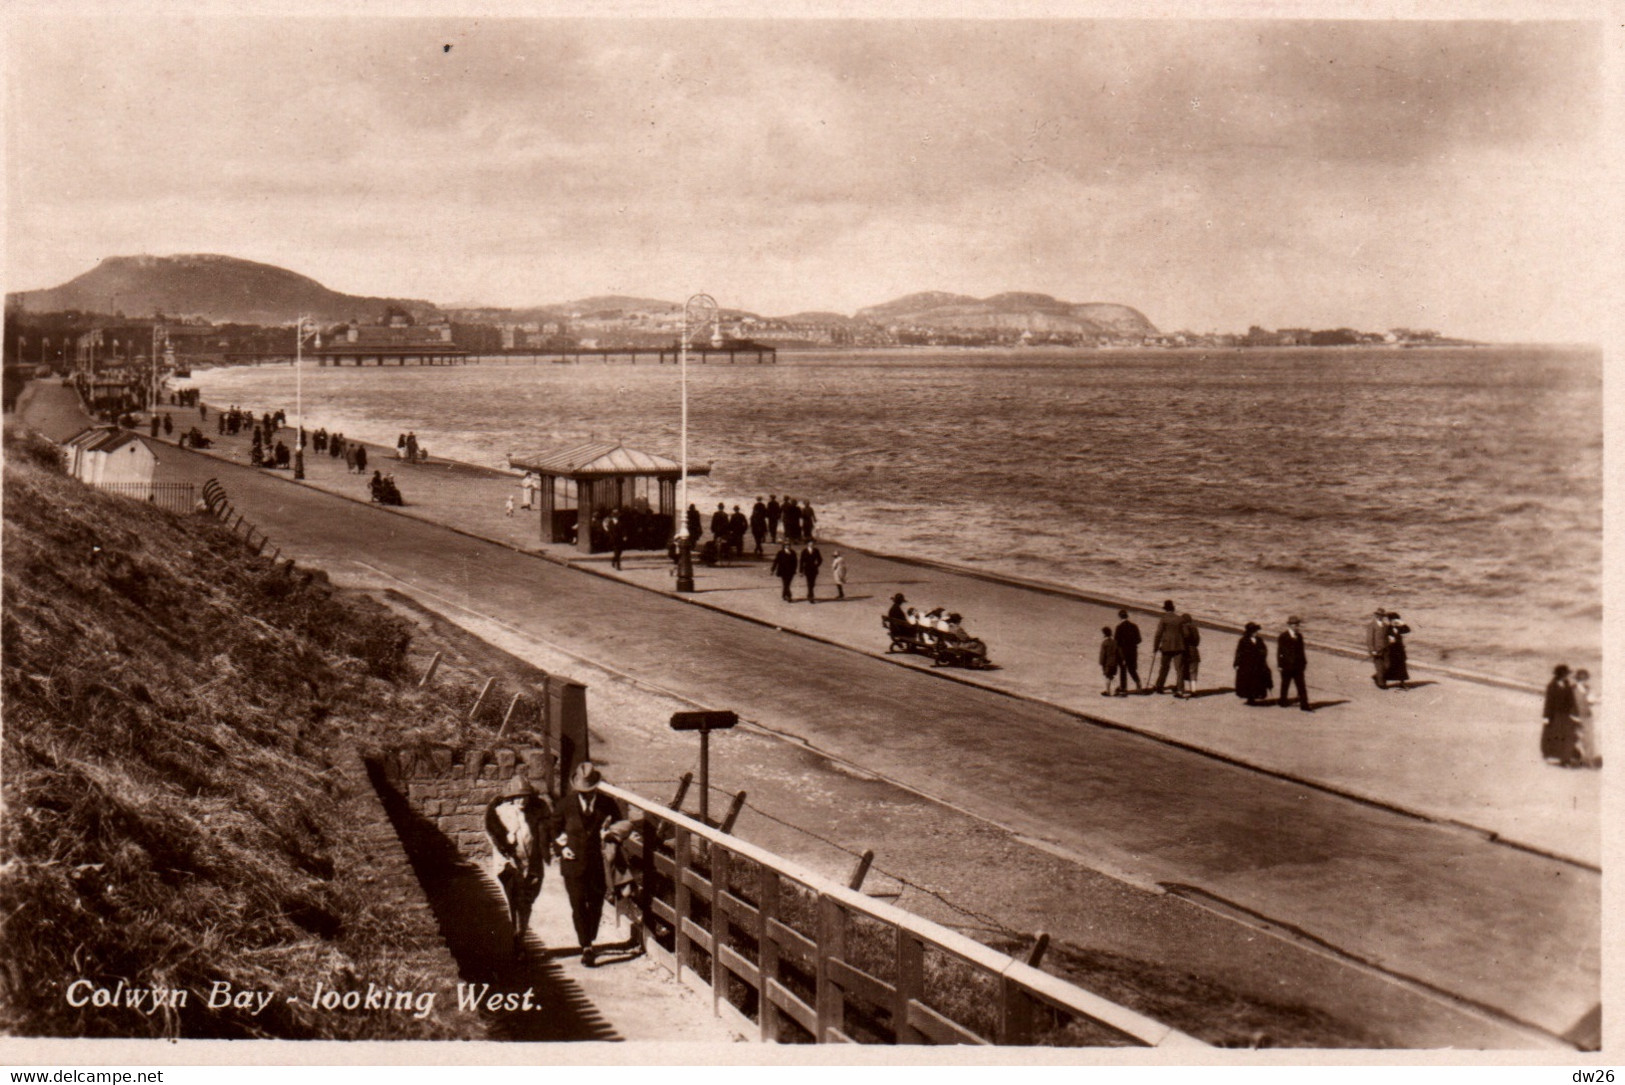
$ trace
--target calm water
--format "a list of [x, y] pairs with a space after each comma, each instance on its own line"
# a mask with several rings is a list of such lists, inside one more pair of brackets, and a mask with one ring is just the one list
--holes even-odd
[[[814, 502], [822, 534], [884, 552], [931, 557], [1150, 602], [1171, 596], [1200, 617], [1260, 621], [1272, 633], [1291, 611], [1303, 615], [1312, 639], [1355, 644], [1374, 604], [1400, 610], [1413, 628], [1412, 655], [1538, 681], [1556, 659], [1595, 664], [1599, 656], [1602, 483], [1601, 355], [1593, 350], [1489, 349], [1092, 353], [1002, 352], [783, 355], [779, 364], [690, 367], [690, 461], [713, 463], [713, 474], [691, 486], [700, 509], [787, 493]], [[432, 453], [501, 467], [505, 454], [606, 438], [677, 458], [679, 421], [676, 366], [491, 364], [455, 368], [305, 369], [306, 422], [389, 445], [409, 428]], [[201, 371], [195, 380], [210, 403], [293, 410], [293, 378], [288, 366]]]

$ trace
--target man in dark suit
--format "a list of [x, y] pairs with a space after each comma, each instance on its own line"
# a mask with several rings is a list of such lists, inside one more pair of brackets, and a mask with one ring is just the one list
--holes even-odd
[[1301, 630], [1301, 619], [1295, 615], [1288, 618], [1287, 629], [1279, 634], [1277, 642], [1277, 665], [1281, 678], [1280, 707], [1289, 707], [1291, 698], [1289, 692], [1293, 681], [1297, 684], [1300, 710], [1307, 712], [1312, 710], [1305, 686], [1306, 650]]
[[815, 592], [815, 586], [823, 561], [821, 553], [815, 543], [809, 542], [800, 555], [800, 570], [806, 581], [807, 587], [807, 599], [809, 603], [816, 603]]
[[1138, 652], [1142, 639], [1139, 627], [1131, 620], [1126, 610], [1118, 610], [1120, 622], [1116, 627], [1113, 636], [1119, 650], [1120, 659], [1118, 696], [1127, 696], [1127, 680], [1132, 676], [1137, 692], [1143, 689], [1138, 670]]
[[792, 602], [791, 587], [798, 568], [797, 556], [786, 542], [782, 542], [770, 565], [770, 573], [781, 579], [783, 601]]
[[593, 945], [600, 924], [607, 888], [604, 848], [606, 838], [613, 840], [623, 838], [630, 825], [622, 820], [620, 808], [614, 800], [597, 791], [603, 776], [590, 761], [579, 763], [571, 776], [571, 794], [561, 800], [556, 813], [554, 842], [572, 911], [572, 916], [584, 965], [593, 965], [595, 951]]

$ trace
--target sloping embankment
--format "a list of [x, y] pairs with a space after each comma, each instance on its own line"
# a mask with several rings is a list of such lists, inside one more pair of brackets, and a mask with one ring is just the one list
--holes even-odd
[[[3, 608], [4, 775], [0, 911], [7, 954], [0, 968], [0, 1028], [13, 1035], [340, 1038], [451, 1038], [483, 1035], [479, 1021], [442, 1004], [434, 1012], [330, 1013], [309, 1004], [315, 984], [422, 992], [450, 987], [449, 961], [432, 925], [401, 893], [379, 892], [376, 800], [351, 769], [357, 746], [446, 738], [456, 726], [451, 690], [421, 691], [405, 680], [409, 627], [373, 603], [339, 594], [323, 577], [260, 557], [212, 519], [175, 516], [90, 490], [57, 472], [49, 443], [8, 434], [5, 452]], [[210, 1006], [220, 984], [270, 997]], [[97, 989], [125, 994], [118, 1006], [96, 1005]], [[130, 1007], [128, 991], [167, 991]]]

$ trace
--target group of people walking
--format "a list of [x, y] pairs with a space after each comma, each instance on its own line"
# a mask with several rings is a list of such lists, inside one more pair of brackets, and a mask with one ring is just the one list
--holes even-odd
[[[786, 495], [782, 503], [776, 495], [770, 495], [765, 503], [758, 495], [748, 516], [737, 503], [730, 509], [721, 501], [709, 519], [710, 539], [716, 542], [719, 559], [743, 556], [747, 534], [754, 542], [753, 556], [764, 557], [764, 545], [777, 544], [782, 540], [792, 545], [813, 542], [816, 536], [817, 515], [810, 501], [802, 501]], [[699, 546], [702, 535], [702, 517], [695, 505], [690, 504], [685, 512], [687, 531], [692, 544]]]
[[1546, 763], [1568, 768], [1599, 768], [1602, 762], [1594, 725], [1596, 701], [1591, 690], [1589, 673], [1586, 669], [1572, 670], [1565, 664], [1557, 664], [1545, 692], [1540, 750]]
[[[1179, 612], [1172, 600], [1166, 600], [1150, 641], [1153, 658], [1161, 657], [1151, 694], [1170, 692], [1178, 700], [1195, 696], [1201, 661], [1202, 630], [1191, 614]], [[1139, 650], [1145, 638], [1125, 608], [1118, 610], [1118, 625], [1102, 627], [1097, 659], [1106, 680], [1101, 696], [1128, 696], [1128, 682], [1132, 678], [1136, 692], [1146, 691], [1139, 672]], [[1232, 659], [1236, 695], [1250, 705], [1268, 704], [1275, 679], [1269, 667], [1268, 646], [1260, 635], [1262, 628], [1257, 622], [1247, 622]], [[1305, 680], [1307, 660], [1300, 617], [1292, 615], [1277, 639], [1276, 664], [1282, 678], [1278, 706], [1291, 707], [1295, 685], [1297, 706], [1304, 712], [1312, 711]]]
[[[787, 539], [782, 541], [769, 566], [768, 572], [781, 580], [781, 598], [787, 602], [793, 602], [792, 587], [798, 574], [804, 579], [806, 587], [806, 601], [816, 603], [816, 585], [824, 563], [823, 556], [815, 541], [808, 541], [798, 555]], [[844, 600], [848, 573], [846, 559], [840, 551], [834, 551], [831, 562], [831, 578], [836, 588], [836, 600]]]
[[607, 897], [630, 886], [631, 877], [619, 850], [633, 828], [617, 802], [600, 790], [603, 775], [593, 763], [583, 761], [572, 771], [568, 793], [555, 805], [520, 774], [487, 806], [484, 820], [499, 883], [508, 899], [515, 957], [521, 956], [532, 906], [539, 895], [546, 867], [556, 858], [565, 884], [582, 963], [593, 966], [598, 952], [595, 942]]

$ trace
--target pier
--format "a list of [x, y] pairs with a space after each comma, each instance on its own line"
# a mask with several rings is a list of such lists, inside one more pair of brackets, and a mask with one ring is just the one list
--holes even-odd
[[[498, 357], [517, 361], [527, 359], [534, 363], [579, 364], [585, 361], [627, 364], [679, 364], [679, 348], [675, 345], [657, 347], [550, 348], [532, 347], [507, 348], [480, 352], [481, 357]], [[777, 347], [752, 342], [717, 346], [691, 346], [688, 351], [690, 362], [698, 364], [711, 364], [715, 359], [718, 364], [777, 364]]]

